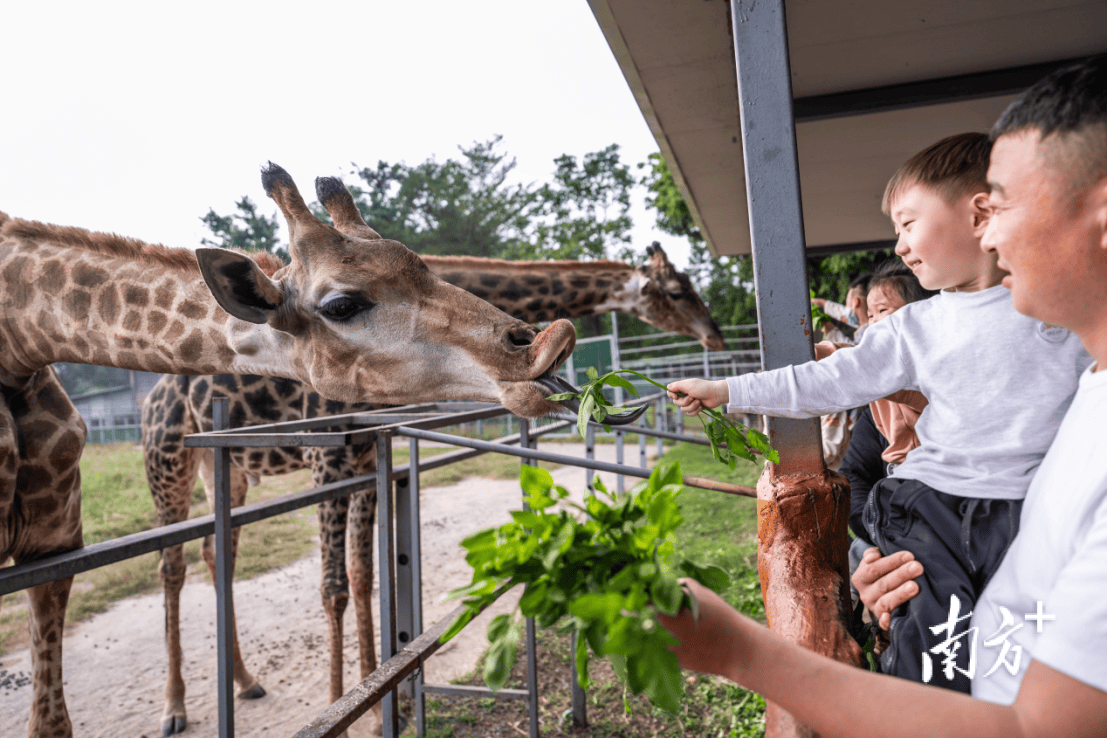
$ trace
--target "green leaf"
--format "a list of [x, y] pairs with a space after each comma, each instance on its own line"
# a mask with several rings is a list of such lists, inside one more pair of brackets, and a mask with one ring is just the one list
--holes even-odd
[[585, 621], [597, 621], [612, 622], [619, 614], [624, 602], [624, 598], [617, 594], [609, 593], [604, 595], [596, 594], [585, 594], [578, 597], [569, 604], [569, 612]]
[[475, 617], [477, 611], [471, 610], [466, 610], [459, 614], [452, 624], [443, 634], [439, 639], [439, 643], [446, 643], [462, 631], [467, 624]]
[[577, 398], [578, 394], [574, 392], [565, 392], [563, 393], [559, 393], [547, 396], [546, 400], [554, 402], [558, 402], [568, 400], [572, 400]]
[[520, 469], [520, 483], [523, 491], [532, 496], [546, 495], [553, 486], [553, 480], [550, 472], [542, 468], [525, 465]]
[[507, 643], [500, 641], [491, 646], [486, 652], [483, 673], [485, 683], [493, 692], [497, 692], [505, 687], [516, 657], [516, 648], [514, 643]]
[[731, 588], [731, 578], [727, 572], [719, 567], [714, 565], [702, 566], [686, 560], [681, 563], [679, 568], [689, 577], [699, 582], [713, 591], [721, 592]]
[[511, 511], [511, 516], [517, 523], [525, 528], [533, 530], [538, 527], [541, 521], [541, 517], [532, 512], [526, 511]]
[[496, 583], [494, 579], [481, 579], [472, 582], [468, 585], [449, 591], [444, 599], [450, 601], [468, 596], [480, 596], [490, 594], [495, 591]]
[[488, 626], [487, 637], [490, 642], [499, 640], [505, 636], [512, 625], [513, 619], [510, 614], [502, 614], [492, 619]]
[[597, 369], [591, 366], [586, 369], [586, 374], [591, 381], [595, 382], [599, 380], [599, 375]]
[[546, 599], [547, 592], [549, 587], [547, 581], [541, 580], [527, 585], [519, 603], [520, 609], [524, 616], [533, 617], [536, 613], [540, 611]]
[[674, 616], [679, 613], [683, 600], [683, 594], [676, 576], [670, 573], [663, 573], [658, 580], [651, 585], [650, 592], [653, 603], [659, 611], [667, 615]]
[[576, 634], [576, 641], [575, 662], [578, 680], [579, 685], [584, 689], [589, 688], [592, 683], [588, 676], [588, 664], [589, 660], [587, 640], [579, 630]]

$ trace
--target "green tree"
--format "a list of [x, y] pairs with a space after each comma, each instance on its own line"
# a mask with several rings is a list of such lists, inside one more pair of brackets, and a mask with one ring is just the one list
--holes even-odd
[[576, 157], [566, 154], [556, 158], [552, 182], [537, 189], [538, 207], [535, 212], [531, 239], [521, 239], [504, 256], [513, 259], [600, 259], [604, 258], [635, 259], [635, 254], [628, 248], [633, 222], [629, 214], [631, 192], [637, 184], [628, 166], [621, 161], [618, 144], [612, 144], [602, 150], [585, 154], [579, 162]]
[[517, 161], [500, 150], [502, 137], [498, 135], [487, 141], [460, 149], [461, 158], [439, 162], [432, 158], [414, 167], [379, 162], [375, 170], [355, 167], [355, 172], [366, 186], [355, 193], [355, 199], [367, 223], [385, 237], [398, 240], [417, 252], [438, 255], [467, 255], [485, 257], [501, 257], [522, 239], [530, 220], [536, 197], [533, 186], [506, 183]]
[[271, 217], [260, 214], [257, 207], [248, 197], [244, 196], [236, 204], [236, 212], [226, 216], [221, 216], [211, 209], [201, 219], [213, 235], [214, 239], [202, 238], [201, 243], [206, 246], [239, 249], [247, 251], [267, 251], [275, 253], [288, 260], [289, 256], [287, 248], [278, 237], [279, 223], [275, 212]]

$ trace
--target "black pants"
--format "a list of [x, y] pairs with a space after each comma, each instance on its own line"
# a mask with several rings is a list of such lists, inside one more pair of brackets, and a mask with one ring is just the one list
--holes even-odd
[[[888, 477], [873, 486], [864, 510], [864, 522], [872, 540], [884, 556], [906, 549], [924, 566], [924, 573], [916, 580], [920, 593], [892, 613], [888, 647], [880, 657], [881, 671], [900, 677], [930, 684], [969, 694], [971, 686], [970, 671], [974, 636], [969, 632], [971, 612], [990, 577], [994, 574], [1018, 529], [1022, 500], [1000, 500], [962, 497], [941, 493], [918, 481]], [[955, 595], [959, 601], [958, 623], [951, 623], [951, 599]], [[993, 634], [975, 634], [977, 642]]]

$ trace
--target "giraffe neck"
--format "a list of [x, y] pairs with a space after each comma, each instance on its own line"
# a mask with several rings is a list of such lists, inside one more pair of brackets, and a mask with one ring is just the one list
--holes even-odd
[[272, 373], [278, 369], [250, 365], [243, 354], [280, 355], [259, 345], [252, 351], [242, 349], [252, 340], [258, 344], [273, 340], [274, 330], [233, 319], [218, 306], [204, 282], [192, 252], [154, 247], [126, 239], [74, 229], [14, 220], [5, 225], [0, 246], [0, 372], [10, 377], [25, 377], [54, 362], [73, 362], [174, 374], [212, 374], [226, 371]]
[[437, 276], [487, 301], [517, 318], [533, 322], [549, 321], [558, 318], [573, 318], [616, 311], [642, 317], [639, 295], [640, 277], [631, 265], [615, 261], [580, 262], [574, 261], [549, 261], [517, 262], [469, 257], [445, 257], [423, 256], [424, 262]]

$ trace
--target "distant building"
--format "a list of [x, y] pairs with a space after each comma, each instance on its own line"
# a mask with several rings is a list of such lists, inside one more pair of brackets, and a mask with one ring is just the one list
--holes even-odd
[[140, 438], [140, 419], [142, 402], [162, 375], [157, 373], [128, 371], [130, 383], [73, 396], [71, 400], [84, 420], [88, 429], [88, 443], [137, 442]]

